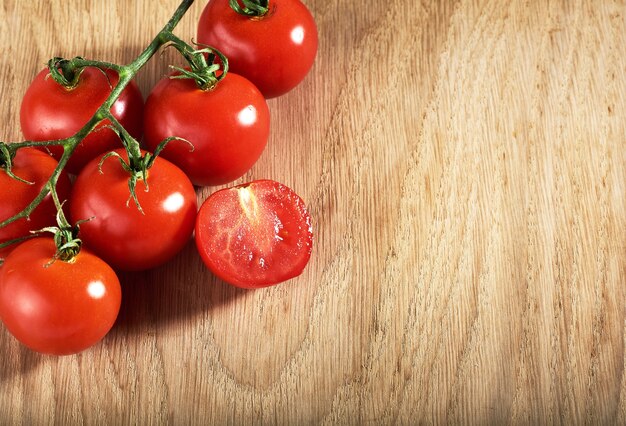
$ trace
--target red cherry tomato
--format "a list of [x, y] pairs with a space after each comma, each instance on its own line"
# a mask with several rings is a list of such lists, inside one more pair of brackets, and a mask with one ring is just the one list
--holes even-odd
[[9, 255], [0, 271], [0, 317], [11, 334], [28, 347], [38, 352], [59, 355], [73, 354], [85, 350], [101, 340], [113, 326], [120, 308], [121, 292], [119, 281], [114, 271], [100, 259], [84, 249], [70, 262], [58, 260], [51, 262], [56, 250], [53, 238], [36, 238], [22, 243]]
[[[100, 160], [95, 159], [86, 166], [75, 181], [70, 200], [70, 216], [74, 222], [94, 217], [80, 226], [80, 237], [83, 243], [115, 269], [134, 271], [149, 269], [161, 265], [178, 253], [190, 239], [193, 231], [197, 209], [196, 195], [192, 184], [180, 169], [166, 160], [158, 157], [148, 172], [148, 188], [143, 180], [137, 180], [136, 193], [143, 212], [138, 209], [133, 200], [127, 203], [130, 197], [128, 182], [131, 174], [123, 169], [118, 158], [110, 157], [102, 164], [102, 174], [97, 166]], [[114, 151], [126, 159], [128, 158], [124, 149]]]
[[[48, 68], [41, 71], [32, 82], [23, 98], [20, 114], [21, 127], [24, 137], [29, 140], [39, 141], [63, 139], [72, 136], [85, 125], [111, 92], [111, 87], [118, 83], [119, 77], [114, 71], [106, 70], [107, 75], [95, 67], [86, 67], [82, 73], [76, 87], [68, 90], [50, 78]], [[67, 165], [67, 170], [76, 175], [91, 159], [121, 146], [118, 136], [110, 129], [101, 127], [111, 123], [105, 121], [98, 130], [87, 136], [75, 150]], [[113, 114], [132, 136], [137, 138], [141, 137], [142, 127], [143, 99], [136, 83], [132, 82], [124, 90], [111, 109]], [[50, 152], [58, 161], [63, 153], [62, 147], [51, 147]]]
[[180, 167], [189, 177], [194, 184], [200, 186], [225, 184], [239, 178], [249, 170], [258, 159], [266, 146], [269, 135], [269, 110], [265, 100], [258, 90], [247, 79], [229, 72], [212, 90], [201, 91], [193, 80], [164, 78], [156, 86], [147, 99], [144, 118], [145, 128], [145, 142], [148, 149], [153, 151], [162, 140], [174, 136], [185, 139], [193, 145], [193, 152], [188, 144], [181, 141], [171, 141], [163, 151], [162, 156]]
[[[4, 169], [0, 168], [0, 222], [13, 216], [21, 211], [36, 198], [46, 184], [57, 165], [56, 161], [47, 154], [32, 148], [20, 148], [13, 159], [12, 173], [33, 185], [24, 183], [10, 177]], [[21, 219], [12, 223], [7, 226], [0, 228], [0, 243], [26, 236], [32, 231], [56, 225], [56, 215], [57, 211], [51, 196], [49, 194], [30, 216], [29, 220]], [[67, 174], [62, 172], [58, 180], [56, 189], [60, 200], [63, 201], [69, 198], [71, 185]], [[5, 257], [14, 247], [10, 246], [0, 250], [0, 258]]]
[[317, 52], [318, 42], [317, 28], [311, 13], [299, 0], [270, 0], [268, 13], [261, 17], [247, 17], [236, 12], [229, 6], [229, 0], [211, 0], [204, 9], [198, 25], [198, 43], [216, 47], [229, 59], [229, 64], [232, 71], [247, 78], [255, 84], [266, 98], [273, 98], [288, 92], [300, 83], [311, 69]]
[[300, 275], [310, 258], [313, 238], [311, 219], [303, 200], [291, 189], [277, 182], [269, 180], [259, 180], [243, 185], [218, 191], [211, 195], [202, 206], [197, 217], [195, 238], [198, 250], [204, 262], [213, 273], [225, 281], [241, 288], [257, 288], [276, 284]]

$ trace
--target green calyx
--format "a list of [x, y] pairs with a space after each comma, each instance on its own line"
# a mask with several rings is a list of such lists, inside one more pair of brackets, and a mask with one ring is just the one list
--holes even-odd
[[265, 15], [269, 10], [269, 0], [229, 0], [230, 7], [239, 14], [250, 17], [261, 17]]
[[132, 198], [138, 210], [143, 214], [145, 214], [142, 208], [137, 195], [136, 189], [138, 181], [144, 181], [145, 192], [149, 192], [148, 175], [148, 171], [152, 166], [162, 151], [168, 143], [174, 140], [179, 140], [188, 143], [193, 151], [193, 145], [188, 141], [184, 139], [176, 137], [170, 137], [162, 141], [157, 147], [153, 153], [148, 152], [142, 153], [139, 148], [139, 143], [127, 133], [123, 127], [116, 127], [116, 122], [111, 126], [107, 126], [117, 134], [126, 149], [128, 160], [126, 160], [118, 153], [114, 151], [110, 152], [103, 156], [98, 165], [99, 172], [103, 173], [102, 167], [105, 161], [111, 157], [118, 158], [122, 167], [130, 176], [128, 181], [129, 195], [127, 202], [128, 207]]
[[155, 155], [148, 153], [142, 154], [140, 147], [139, 142], [131, 136], [111, 114], [112, 125], [106, 126], [116, 133], [120, 139], [127, 153], [128, 160], [125, 160], [119, 153], [112, 151], [103, 156], [98, 165], [99, 172], [103, 173], [103, 166], [105, 161], [112, 157], [118, 158], [123, 169], [130, 174], [128, 182], [130, 196], [126, 202], [129, 207], [131, 198], [142, 215], [144, 212], [139, 202], [136, 192], [137, 181], [143, 180], [145, 184], [145, 191], [148, 192], [149, 188], [147, 180], [148, 170], [152, 165], [156, 157]]
[[121, 155], [116, 152], [109, 152], [102, 158], [98, 165], [100, 173], [103, 173], [102, 167], [106, 160], [112, 157], [118, 158], [123, 169], [129, 173], [130, 175], [128, 182], [129, 192], [129, 197], [126, 203], [129, 207], [131, 198], [133, 200], [138, 210], [143, 214], [145, 214], [138, 199], [136, 191], [137, 182], [141, 180], [145, 185], [145, 191], [148, 192], [149, 190], [148, 182], [147, 178], [149, 169], [154, 161], [151, 154], [147, 153], [144, 155], [134, 156], [130, 154], [127, 162]]
[[78, 237], [78, 225], [71, 227], [64, 227], [60, 228], [56, 227], [49, 228], [45, 228], [41, 231], [53, 232], [54, 236], [54, 240], [57, 250], [53, 260], [60, 260], [66, 262], [72, 261], [79, 253], [83, 242]]
[[63, 211], [63, 204], [59, 200], [55, 190], [52, 187], [50, 192], [57, 209], [57, 226], [44, 228], [40, 230], [31, 232], [35, 236], [44, 232], [48, 232], [52, 233], [56, 248], [56, 252], [53, 258], [49, 264], [53, 264], [57, 259], [66, 262], [71, 262], [80, 252], [82, 246], [82, 242], [78, 237], [80, 224], [91, 219], [79, 221], [73, 227], [67, 220]]
[[75, 88], [78, 84], [81, 75], [84, 69], [84, 66], [78, 66], [77, 61], [83, 61], [83, 58], [78, 57], [71, 60], [58, 57], [54, 57], [48, 61], [48, 68], [50, 72], [50, 76], [59, 84], [69, 90]]
[[113, 86], [106, 71], [108, 69], [115, 71], [119, 74], [122, 71], [123, 67], [116, 64], [102, 61], [88, 60], [81, 57], [76, 57], [69, 60], [58, 57], [54, 57], [48, 61], [48, 68], [50, 72], [49, 76], [56, 82], [64, 87], [68, 90], [73, 90], [79, 83], [81, 75], [86, 67], [93, 67], [99, 70], [109, 82], [109, 86], [113, 89]]
[[7, 168], [10, 169], [12, 165], [12, 161], [15, 155], [15, 152], [11, 152], [11, 151], [6, 143], [2, 142], [0, 142], [0, 167], [7, 169]]
[[216, 49], [205, 45], [196, 45], [203, 48], [200, 49], [192, 49], [188, 44], [172, 34], [168, 36], [169, 46], [175, 48], [185, 58], [189, 65], [189, 69], [172, 66], [169, 66], [180, 73], [169, 77], [173, 79], [193, 79], [201, 90], [212, 90], [227, 75], [229, 67], [227, 57]]
[[7, 144], [0, 142], [0, 169], [3, 169], [6, 174], [10, 177], [16, 180], [26, 184], [32, 185], [33, 183], [25, 180], [16, 175], [12, 172], [13, 160], [15, 156], [16, 152], [10, 150]]

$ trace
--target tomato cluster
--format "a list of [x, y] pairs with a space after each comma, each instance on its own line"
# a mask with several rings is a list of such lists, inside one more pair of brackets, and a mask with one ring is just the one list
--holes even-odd
[[[0, 250], [0, 318], [16, 339], [37, 352], [62, 355], [80, 352], [101, 340], [115, 323], [120, 306], [121, 290], [115, 271], [139, 271], [157, 267], [174, 257], [193, 236], [203, 262], [218, 277], [235, 286], [252, 289], [273, 285], [300, 275], [309, 260], [312, 247], [312, 220], [302, 199], [290, 188], [271, 180], [259, 180], [218, 191], [209, 196], [198, 211], [195, 186], [225, 185], [245, 175], [261, 156], [269, 138], [270, 111], [266, 99], [287, 93], [302, 81], [311, 67], [317, 51], [317, 31], [311, 14], [299, 0], [210, 0], [199, 21], [198, 34], [199, 46], [210, 45], [207, 51], [226, 53], [208, 56], [214, 79], [208, 87], [189, 77], [190, 69], [177, 71], [158, 82], [145, 102], [134, 81], [127, 85], [112, 104], [111, 111], [68, 155], [67, 143], [30, 144], [38, 148], [19, 148], [13, 157], [0, 156], [0, 223], [25, 209], [55, 175], [56, 185], [30, 215], [0, 228], [0, 244], [19, 238], [25, 241]], [[25, 139], [32, 141], [70, 140], [96, 115], [121, 79], [116, 68], [85, 66], [77, 70], [71, 86], [49, 77], [51, 68], [39, 72], [24, 95], [19, 119]], [[60, 160], [73, 178], [64, 171], [56, 172]], [[54, 232], [54, 238], [41, 236], [47, 230]]]

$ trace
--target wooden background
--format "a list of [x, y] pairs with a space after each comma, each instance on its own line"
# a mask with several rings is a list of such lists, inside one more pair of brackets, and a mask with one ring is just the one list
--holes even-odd
[[[320, 49], [314, 70], [297, 90], [269, 103], [273, 115], [271, 141], [260, 161], [244, 179], [273, 178], [293, 187], [309, 204], [315, 221], [316, 244], [312, 261], [301, 277], [278, 287], [244, 292], [218, 281], [205, 270], [191, 243], [171, 264], [149, 273], [123, 275], [124, 301], [118, 324], [103, 343], [80, 355], [60, 358], [31, 354], [0, 327], [0, 424], [412, 424], [417, 423], [626, 424], [626, 5], [624, 0], [436, 0], [410, 1], [306, 0], [319, 25]], [[0, 0], [0, 119], [0, 140], [20, 139], [19, 104], [28, 83], [49, 57], [77, 55], [127, 63], [167, 21], [178, 0], [62, 0], [40, 1]], [[180, 63], [172, 51], [154, 59], [137, 79], [145, 95], [165, 72], [170, 61]], [[195, 36], [195, 25], [205, 1], [197, 1], [175, 32], [188, 41]], [[202, 201], [213, 189], [204, 189], [197, 194]]]

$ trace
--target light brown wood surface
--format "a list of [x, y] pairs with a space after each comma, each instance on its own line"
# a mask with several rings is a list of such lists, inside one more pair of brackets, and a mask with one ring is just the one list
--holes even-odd
[[[319, 24], [320, 48], [315, 67], [303, 84], [287, 96], [269, 102], [272, 114], [271, 140], [260, 161], [241, 181], [269, 177], [293, 187], [309, 204], [317, 236], [312, 260], [302, 276], [281, 286], [255, 291], [242, 291], [221, 283], [205, 270], [191, 243], [172, 263], [151, 272], [123, 275], [124, 301], [117, 325], [101, 344], [80, 355], [58, 358], [33, 354], [0, 328], [0, 424], [413, 424], [417, 423], [626, 424], [626, 3], [622, 0], [506, 0], [409, 1], [305, 0]], [[0, 0], [0, 94], [0, 140], [20, 140], [19, 102], [32, 77], [51, 56], [81, 56], [128, 63], [159, 30], [177, 6], [177, 0], [64, 0], [38, 1]], [[172, 51], [154, 59], [137, 78], [144, 95], [178, 58]], [[175, 32], [185, 40], [195, 38], [195, 26], [205, 1], [196, 2]], [[197, 194], [202, 201], [213, 189], [203, 189]]]

